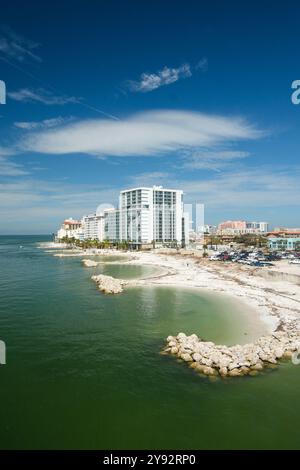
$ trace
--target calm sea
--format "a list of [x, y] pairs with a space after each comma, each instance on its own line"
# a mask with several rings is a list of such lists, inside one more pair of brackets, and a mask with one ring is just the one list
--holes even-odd
[[133, 448], [164, 449], [300, 448], [299, 426], [300, 420], [300, 367], [287, 362], [274, 371], [268, 371], [258, 376], [212, 382], [207, 378], [201, 377], [173, 358], [159, 354], [166, 336], [181, 331], [189, 333], [195, 332], [206, 339], [226, 343], [235, 341], [244, 342], [253, 337], [262, 326], [248, 313], [245, 305], [238, 306], [226, 297], [175, 288], [154, 287], [132, 288], [117, 296], [103, 296], [90, 279], [91, 273], [102, 272], [118, 277], [138, 277], [150, 273], [150, 267], [106, 265], [92, 270], [82, 267], [79, 258], [57, 258], [39, 248], [37, 244], [50, 238], [38, 236], [4, 237], [0, 238], [0, 339], [6, 342], [8, 364], [0, 366], [0, 448], [42, 449], [60, 448], [67, 449], [128, 449]]

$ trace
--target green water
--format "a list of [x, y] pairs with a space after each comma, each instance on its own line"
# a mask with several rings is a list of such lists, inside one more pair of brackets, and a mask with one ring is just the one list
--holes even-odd
[[[127, 279], [134, 279], [143, 278], [160, 274], [161, 270], [152, 266], [148, 266], [119, 264], [101, 264], [94, 268], [88, 268], [90, 275], [95, 274], [102, 274], [112, 276], [116, 278]], [[96, 257], [90, 259], [97, 261]]]
[[[90, 279], [92, 271], [82, 266], [78, 258], [58, 258], [37, 248], [36, 242], [46, 240], [42, 237], [0, 237], [0, 338], [7, 343], [7, 364], [0, 367], [0, 448], [94, 448], [122, 449], [135, 448], [161, 449], [206, 448], [300, 448], [298, 427], [300, 422], [300, 367], [285, 363], [276, 371], [267, 372], [257, 377], [249, 377], [212, 382], [207, 378], [202, 378], [172, 357], [158, 354], [166, 336], [180, 331], [197, 332], [206, 338], [221, 342], [246, 341], [254, 335], [261, 326], [254, 319], [249, 322], [246, 315], [230, 299], [176, 288], [149, 287], [129, 289], [119, 296], [103, 296]], [[105, 273], [115, 275], [120, 266], [113, 265], [104, 267]]]

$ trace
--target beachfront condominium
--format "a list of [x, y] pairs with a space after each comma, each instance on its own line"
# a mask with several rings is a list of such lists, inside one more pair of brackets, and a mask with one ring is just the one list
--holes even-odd
[[115, 208], [108, 208], [103, 211], [104, 219], [104, 239], [109, 241], [113, 243], [116, 243], [121, 241], [120, 236], [120, 210]]
[[129, 241], [134, 244], [139, 245], [154, 243], [164, 245], [180, 245], [184, 243], [188, 236], [188, 224], [187, 215], [183, 211], [183, 193], [181, 190], [165, 189], [160, 186], [153, 186], [152, 188], [146, 187], [140, 187], [121, 191], [119, 200], [120, 218], [120, 239], [123, 241]]
[[96, 214], [90, 214], [82, 218], [82, 222], [83, 238], [85, 240], [96, 240], [103, 241], [105, 237], [104, 234], [104, 213], [100, 214], [94, 213]]

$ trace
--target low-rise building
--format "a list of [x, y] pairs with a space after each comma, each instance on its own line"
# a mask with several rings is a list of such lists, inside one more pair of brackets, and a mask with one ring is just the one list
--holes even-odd
[[68, 238], [83, 239], [83, 235], [82, 222], [77, 220], [74, 220], [73, 218], [69, 218], [65, 220], [60, 228], [57, 233], [57, 239], [62, 239], [66, 237]]
[[264, 234], [268, 232], [268, 222], [248, 222], [244, 220], [227, 220], [229, 221], [222, 222], [218, 225], [218, 229], [217, 233], [221, 235], [233, 235], [254, 234]]
[[268, 236], [268, 245], [271, 250], [282, 251], [300, 251], [300, 231], [292, 230], [286, 230], [269, 232], [267, 236]]

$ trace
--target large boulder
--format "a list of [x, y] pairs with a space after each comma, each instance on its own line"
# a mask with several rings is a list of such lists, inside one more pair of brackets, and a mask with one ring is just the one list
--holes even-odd
[[242, 369], [236, 368], [233, 369], [228, 372], [228, 375], [231, 377], [235, 377], [243, 375], [243, 372], [240, 370]]
[[92, 280], [94, 280], [98, 286], [99, 290], [107, 294], [117, 294], [122, 292], [123, 290], [123, 285], [125, 285], [125, 281], [118, 279], [116, 279], [110, 276], [103, 275], [99, 274], [101, 275], [96, 275], [92, 276]]
[[217, 371], [213, 368], [208, 366], [204, 366], [206, 367], [203, 367], [203, 372], [204, 374], [209, 376], [213, 376], [217, 374]]
[[188, 353], [184, 353], [180, 355], [180, 358], [186, 362], [192, 362], [193, 360], [192, 356]]
[[197, 353], [192, 354], [194, 355], [192, 356], [194, 361], [200, 362], [202, 358], [201, 354], [200, 354], [196, 352]]

